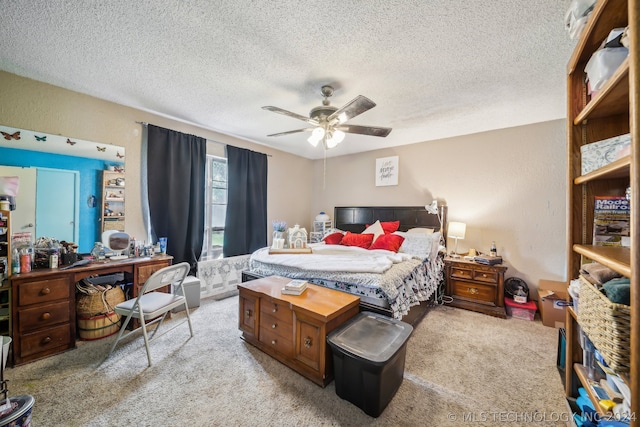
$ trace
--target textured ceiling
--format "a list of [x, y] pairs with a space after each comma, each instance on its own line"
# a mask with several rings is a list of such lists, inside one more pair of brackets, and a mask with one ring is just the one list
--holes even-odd
[[323, 1], [195, 0], [30, 0], [1, 0], [0, 5], [0, 69], [26, 77], [193, 124], [310, 158], [323, 158], [322, 146], [314, 148], [306, 142], [307, 132], [269, 139], [266, 135], [306, 127], [302, 121], [260, 109], [269, 104], [303, 115], [322, 102], [320, 87], [328, 82], [336, 88], [331, 104], [339, 107], [359, 95], [365, 95], [378, 105], [347, 123], [394, 128], [387, 138], [348, 134], [339, 146], [327, 152], [328, 157], [556, 119], [565, 118], [566, 64], [575, 43], [568, 38], [562, 21], [571, 0], [327, 0]]

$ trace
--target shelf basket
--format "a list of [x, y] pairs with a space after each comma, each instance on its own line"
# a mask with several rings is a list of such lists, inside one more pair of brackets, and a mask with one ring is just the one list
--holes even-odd
[[631, 307], [626, 305], [611, 302], [608, 297], [598, 290], [584, 278], [580, 276], [580, 287], [578, 317], [578, 322], [580, 326], [604, 358], [608, 366], [618, 373], [625, 373], [630, 371], [630, 329]]

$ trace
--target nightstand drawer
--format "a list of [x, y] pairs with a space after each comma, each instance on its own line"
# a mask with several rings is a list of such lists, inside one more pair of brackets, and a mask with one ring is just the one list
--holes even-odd
[[495, 272], [480, 271], [474, 270], [474, 275], [473, 280], [475, 280], [488, 283], [494, 283], [494, 284], [498, 282], [498, 274]]
[[474, 273], [472, 269], [468, 269], [455, 267], [451, 267], [451, 277], [453, 278], [468, 279], [473, 279]]
[[478, 282], [471, 282], [452, 280], [452, 284], [451, 288], [454, 296], [459, 298], [463, 298], [492, 305], [495, 305], [497, 295], [496, 293], [497, 289], [495, 285], [476, 283]]

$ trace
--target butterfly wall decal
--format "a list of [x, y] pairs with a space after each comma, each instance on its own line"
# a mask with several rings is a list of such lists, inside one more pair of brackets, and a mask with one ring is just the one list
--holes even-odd
[[46, 141], [47, 136], [42, 136], [34, 135], [34, 136], [37, 142], [38, 141]]
[[106, 151], [106, 147], [102, 147], [96, 146], [97, 150], [100, 152], [104, 152]]
[[20, 131], [18, 131], [12, 134], [2, 131], [3, 132], [1, 132], [4, 138], [4, 139], [9, 140], [13, 139], [18, 140], [20, 140]]
[[75, 146], [76, 142], [71, 140], [68, 137], [66, 143], [73, 146], [74, 144]]
[[116, 157], [119, 158], [124, 158], [124, 155], [122, 155], [118, 152], [116, 152]]
[[114, 171], [117, 172], [122, 173], [124, 172], [124, 168], [122, 167], [114, 166]]

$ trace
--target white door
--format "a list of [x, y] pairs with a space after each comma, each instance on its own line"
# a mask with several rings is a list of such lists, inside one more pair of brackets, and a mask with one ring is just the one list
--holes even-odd
[[37, 237], [47, 237], [54, 238], [59, 241], [78, 242], [79, 214], [79, 171], [37, 168], [36, 213], [36, 231]]
[[32, 242], [35, 238], [36, 208], [36, 168], [7, 166], [0, 166], [0, 176], [18, 176], [20, 180], [18, 191], [16, 198], [16, 210], [11, 213], [12, 232], [32, 232]]

